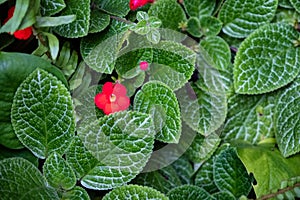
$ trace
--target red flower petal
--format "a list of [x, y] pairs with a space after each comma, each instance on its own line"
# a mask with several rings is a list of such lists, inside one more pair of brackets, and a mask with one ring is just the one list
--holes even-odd
[[13, 16], [15, 8], [15, 6], [12, 6], [8, 11], [8, 19], [9, 19]]
[[15, 38], [22, 40], [27, 40], [32, 34], [32, 27], [27, 27], [27, 28], [20, 30], [15, 31], [13, 35], [14, 35]]
[[106, 105], [108, 102], [109, 104], [109, 100], [107, 95], [102, 93], [100, 93], [96, 95], [94, 99], [94, 101], [96, 105], [99, 109], [103, 109]]
[[118, 98], [116, 103], [119, 105], [120, 109], [121, 110], [125, 110], [129, 107], [130, 103], [130, 100], [127, 96], [123, 96]]
[[115, 94], [117, 96], [126, 96], [127, 90], [125, 86], [119, 83], [116, 83], [114, 86], [113, 90], [113, 94]]
[[147, 3], [151, 3], [155, 1], [153, 0], [130, 0], [130, 1], [129, 5], [131, 10], [135, 10], [138, 9], [138, 8], [143, 6], [147, 4]]
[[113, 93], [114, 84], [111, 82], [107, 82], [103, 85], [102, 89], [102, 93], [104, 93], [110, 95]]

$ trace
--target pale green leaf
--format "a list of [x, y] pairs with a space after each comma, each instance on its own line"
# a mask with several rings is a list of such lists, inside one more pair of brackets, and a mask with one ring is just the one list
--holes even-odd
[[274, 147], [274, 144], [262, 143], [263, 144], [253, 146], [249, 144], [239, 145], [237, 149], [238, 155], [244, 164], [247, 169], [248, 173], [253, 173], [256, 183], [253, 187], [257, 198], [261, 198], [263, 196], [274, 192], [281, 188], [281, 183], [285, 180], [289, 180], [290, 178], [299, 176], [300, 172], [299, 164], [300, 160], [300, 155], [293, 156], [289, 158], [284, 158], [278, 150], [278, 149]]
[[78, 134], [85, 146], [95, 157], [99, 162], [96, 166], [85, 175], [81, 180], [81, 184], [87, 188], [104, 190], [120, 186], [134, 178], [136, 175], [140, 173], [151, 155], [154, 141], [154, 136], [155, 134], [153, 121], [148, 114], [130, 111], [123, 111], [114, 113], [101, 118], [89, 124], [85, 124], [78, 129]]
[[222, 28], [222, 23], [219, 19], [212, 16], [203, 16], [199, 19], [201, 30], [201, 31], [204, 35], [209, 36], [215, 36], [219, 34]]
[[162, 23], [162, 28], [166, 28], [176, 30], [180, 29], [179, 28], [179, 23], [186, 21], [186, 17], [184, 12], [180, 5], [178, 4], [176, 0], [162, 0], [155, 2], [150, 8], [148, 12], [149, 16], [154, 16], [160, 19]]
[[42, 16], [50, 16], [56, 14], [66, 7], [64, 0], [41, 0], [41, 12]]
[[89, 33], [95, 33], [99, 32], [103, 30], [109, 25], [110, 21], [110, 15], [107, 14], [99, 10], [92, 10], [91, 13], [90, 20]]
[[154, 44], [158, 44], [161, 38], [160, 31], [158, 29], [154, 29], [152, 28], [146, 35], [147, 39]]
[[161, 200], [168, 200], [168, 199], [165, 195], [154, 189], [153, 188], [135, 185], [128, 185], [126, 186], [122, 186], [113, 190], [107, 194], [103, 197], [103, 200], [125, 200], [123, 199], [130, 200], [142, 199]]
[[246, 37], [255, 30], [261, 26], [271, 21], [275, 14], [277, 8], [278, 0], [252, 0], [248, 1], [242, 0], [227, 0], [223, 5], [219, 13], [219, 18], [223, 23], [223, 32], [233, 37], [242, 38]]
[[187, 150], [186, 154], [188, 158], [192, 161], [196, 163], [204, 161], [211, 157], [213, 153], [214, 153], [221, 141], [221, 140], [217, 134], [213, 133], [209, 135], [205, 137], [205, 136], [198, 134], [196, 136], [193, 141], [193, 142], [189, 148]]
[[183, 3], [185, 9], [189, 16], [199, 18], [205, 15], [211, 15], [215, 7], [216, 3], [216, 1], [214, 0], [201, 0], [203, 1], [195, 0], [184, 0]]
[[19, 87], [15, 94], [11, 112], [12, 124], [16, 134], [22, 143], [34, 153], [38, 158], [44, 158], [53, 152], [63, 153], [69, 145], [71, 139], [75, 132], [75, 124], [72, 101], [70, 94], [66, 87], [55, 77], [51, 74], [41, 69], [37, 69], [27, 77]]
[[50, 53], [52, 60], [56, 60], [57, 56], [58, 56], [59, 48], [59, 42], [58, 38], [54, 35], [50, 33], [46, 32], [43, 32], [42, 34], [47, 37], [49, 49], [50, 49]]
[[43, 166], [43, 173], [48, 182], [51, 186], [59, 189], [61, 188], [65, 190], [69, 190], [73, 188], [74, 187], [76, 183], [76, 179], [75, 175], [73, 171], [69, 165], [62, 157], [62, 156], [57, 153], [54, 152], [47, 158]]
[[289, 0], [294, 9], [299, 13], [300, 13], [300, 2], [297, 0]]
[[200, 44], [207, 54], [206, 59], [211, 66], [219, 70], [226, 71], [228, 70], [231, 59], [231, 54], [229, 46], [221, 37], [217, 36], [210, 36], [212, 37], [207, 37], [204, 39], [200, 41]]
[[208, 135], [219, 128], [225, 120], [226, 115], [227, 111], [227, 106], [225, 93], [213, 91], [214, 90], [203, 90], [199, 88], [193, 83], [191, 83], [182, 88], [177, 92], [177, 96], [180, 104], [182, 117], [185, 122], [194, 130], [199, 133], [203, 135]]
[[220, 191], [226, 191], [231, 193], [237, 198], [243, 195], [247, 196], [252, 188], [251, 183], [251, 179], [247, 172], [246, 168], [240, 160], [234, 148], [227, 148], [219, 153], [214, 160], [214, 172], [213, 170], [214, 177], [214, 181], [216, 185]]
[[296, 77], [300, 70], [299, 65], [300, 49], [294, 46], [300, 35], [292, 26], [285, 24], [277, 23], [279, 24], [272, 24], [262, 27], [253, 33], [243, 41], [236, 55], [234, 65], [234, 85], [237, 93], [246, 94], [259, 94], [269, 92], [275, 90], [288, 84]]
[[1, 199], [6, 200], [17, 199], [21, 200], [32, 199], [36, 199], [49, 200], [47, 199], [56, 200], [60, 200], [54, 188], [49, 187], [45, 179], [39, 170], [33, 164], [26, 160], [22, 158], [11, 158], [0, 161], [0, 170], [1, 174], [0, 179], [0, 193]]
[[90, 0], [84, 0], [80, 1], [74, 0], [68, 0], [70, 1], [66, 1], [66, 6], [61, 13], [61, 16], [70, 15], [76, 15], [76, 20], [71, 23], [58, 26], [53, 29], [60, 35], [64, 37], [71, 38], [76, 38], [86, 36], [88, 33], [89, 28], [90, 12]]
[[38, 67], [42, 68], [52, 73], [58, 77], [66, 86], [67, 82], [62, 73], [48, 62], [43, 59], [33, 55], [18, 53], [11, 53], [1, 52], [0, 55], [0, 103], [1, 107], [0, 112], [0, 127], [1, 131], [0, 138], [0, 144], [9, 148], [17, 149], [23, 147], [19, 140], [16, 136], [13, 130], [11, 123], [11, 108], [13, 101], [14, 95], [17, 89], [27, 76]]
[[166, 85], [160, 82], [156, 81], [150, 81], [143, 85], [143, 87], [137, 93], [134, 99], [134, 110], [150, 114], [152, 117], [154, 122], [156, 133], [156, 139], [164, 142], [171, 143], [178, 143], [180, 137], [181, 131], [181, 123], [179, 105], [175, 95], [171, 89]]
[[204, 190], [204, 189], [194, 185], [185, 185], [181, 186], [174, 188], [168, 192], [167, 196], [168, 196], [170, 200], [183, 200], [194, 199], [209, 200], [213, 200], [213, 199], [208, 192]]
[[88, 194], [86, 190], [81, 187], [77, 186], [71, 190], [68, 191], [63, 193], [61, 200], [90, 200], [89, 194]]
[[8, 0], [0, 0], [0, 4], [4, 3]]
[[136, 18], [138, 21], [147, 20], [149, 19], [149, 17], [148, 13], [147, 13], [143, 11], [138, 11], [136, 14]]
[[247, 141], [253, 144], [256, 144], [266, 138], [274, 138], [274, 109], [276, 101], [273, 93], [269, 95], [253, 95], [249, 96], [245, 95], [233, 95], [228, 101], [228, 112], [226, 121], [222, 131], [221, 138], [226, 141], [236, 140], [240, 140]]
[[299, 129], [300, 125], [299, 116], [300, 108], [299, 110], [300, 96], [299, 92], [300, 86], [300, 77], [296, 77], [298, 78], [288, 87], [279, 92], [278, 100], [276, 105], [274, 117], [275, 119], [275, 128], [276, 132], [275, 133], [277, 142], [279, 149], [284, 157], [287, 157], [297, 153], [300, 151], [300, 133]]
[[96, 6], [102, 10], [103, 10], [108, 13], [114, 15], [121, 17], [123, 17], [127, 15], [130, 10], [129, 8], [129, 4], [128, 0], [120, 0], [116, 1], [108, 0], [95, 0], [94, 3]]
[[36, 20], [35, 27], [39, 28], [42, 27], [51, 27], [58, 26], [64, 24], [68, 24], [72, 22], [76, 19], [76, 15], [65, 15], [67, 16], [50, 17], [46, 17], [36, 16]]

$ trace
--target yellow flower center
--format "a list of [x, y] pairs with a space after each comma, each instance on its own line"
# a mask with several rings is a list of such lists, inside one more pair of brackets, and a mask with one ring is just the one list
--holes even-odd
[[110, 102], [115, 102], [116, 100], [116, 95], [112, 94], [110, 97]]

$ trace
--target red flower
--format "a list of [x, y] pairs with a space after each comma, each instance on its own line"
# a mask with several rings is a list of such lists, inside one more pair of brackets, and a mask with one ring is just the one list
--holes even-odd
[[146, 61], [141, 61], [139, 65], [140, 65], [140, 69], [144, 71], [148, 69], [149, 63]]
[[153, 0], [130, 0], [130, 1], [129, 5], [131, 10], [135, 10], [138, 9], [138, 8], [143, 6], [149, 3], [153, 3], [155, 1]]
[[126, 87], [119, 83], [106, 82], [103, 86], [102, 88], [102, 92], [97, 94], [94, 99], [94, 101], [97, 107], [102, 110], [107, 115], [111, 113], [117, 112], [120, 111], [125, 110], [129, 107], [130, 103], [130, 99], [126, 96], [126, 91], [127, 93]]
[[[15, 38], [22, 40], [27, 40], [32, 34], [32, 27], [31, 26], [24, 29], [15, 31], [13, 34]], [[8, 17], [4, 20], [4, 24], [11, 18], [12, 18], [15, 8], [15, 6], [11, 7], [8, 11]]]

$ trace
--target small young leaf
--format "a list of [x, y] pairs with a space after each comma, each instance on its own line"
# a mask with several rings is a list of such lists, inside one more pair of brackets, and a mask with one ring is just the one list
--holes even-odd
[[66, 7], [64, 0], [41, 0], [41, 12], [42, 16], [50, 16], [56, 14]]
[[214, 0], [201, 0], [203, 1], [195, 0], [184, 0], [183, 3], [185, 9], [189, 16], [199, 18], [205, 15], [211, 15], [215, 7], [216, 3], [216, 1]]
[[241, 197], [243, 195], [247, 196], [251, 189], [251, 179], [247, 172], [246, 168], [240, 160], [234, 148], [228, 148], [220, 152], [216, 157], [214, 161], [214, 172], [213, 170], [214, 177], [214, 181], [216, 185], [220, 191], [226, 191], [232, 194], [237, 198]]
[[70, 1], [66, 1], [66, 8], [62, 11], [61, 16], [68, 15], [76, 15], [76, 20], [71, 23], [58, 26], [53, 29], [60, 35], [64, 37], [71, 38], [75, 38], [82, 37], [88, 34], [90, 15], [90, 0], [84, 0], [80, 1], [74, 0], [68, 0]]
[[108, 189], [120, 186], [134, 178], [143, 169], [151, 154], [153, 146], [155, 133], [153, 121], [149, 115], [143, 113], [128, 111], [130, 112], [124, 111], [111, 114], [94, 121], [93, 123], [85, 124], [79, 127], [78, 134], [85, 146], [94, 156], [94, 157], [100, 162], [81, 179], [81, 184], [88, 188], [101, 190]]
[[300, 133], [298, 128], [300, 125], [299, 119], [300, 109], [299, 111], [300, 96], [299, 92], [300, 86], [300, 77], [297, 77], [295, 81], [288, 87], [282, 90], [279, 94], [278, 99], [275, 110], [275, 127], [276, 132], [275, 133], [278, 146], [283, 156], [287, 157], [297, 153], [300, 151], [300, 147], [299, 143], [300, 139]]
[[65, 15], [67, 16], [50, 17], [44, 17], [36, 16], [36, 20], [35, 27], [39, 28], [42, 27], [52, 27], [61, 25], [66, 24], [68, 24], [72, 22], [76, 19], [76, 15]]
[[156, 139], [164, 142], [171, 143], [178, 143], [180, 137], [181, 131], [181, 123], [179, 105], [175, 95], [171, 89], [166, 85], [160, 82], [156, 81], [151, 81], [144, 84], [142, 88], [137, 93], [134, 100], [134, 110], [146, 113], [151, 114], [155, 125], [156, 135]]
[[181, 186], [174, 188], [168, 192], [167, 196], [168, 196], [170, 200], [181, 200], [194, 199], [209, 200], [213, 200], [213, 199], [208, 192], [201, 188], [197, 186], [191, 185], [185, 185]]
[[215, 36], [219, 34], [222, 28], [222, 23], [219, 19], [212, 16], [203, 16], [199, 19], [201, 30], [201, 31], [204, 35], [209, 36]]
[[188, 33], [195, 37], [201, 38], [200, 37], [203, 35], [201, 31], [201, 28], [199, 19], [196, 17], [190, 17], [187, 22], [187, 29], [186, 29]]
[[175, 30], [179, 30], [179, 23], [186, 21], [186, 17], [184, 12], [180, 5], [178, 4], [176, 0], [161, 0], [154, 3], [150, 8], [148, 12], [149, 16], [154, 16], [160, 19], [162, 23], [162, 28], [167, 28]]
[[232, 37], [242, 38], [247, 36], [259, 27], [271, 21], [275, 14], [277, 8], [278, 0], [271, 1], [267, 0], [253, 0], [249, 1], [241, 0], [227, 0], [223, 5], [219, 13], [219, 18], [224, 24], [222, 31]]
[[128, 185], [126, 186], [122, 186], [113, 190], [107, 194], [103, 197], [103, 200], [115, 200], [134, 199], [144, 199], [163, 200], [168, 200], [168, 199], [165, 195], [154, 189], [149, 187], [145, 187], [136, 185]]
[[10, 199], [45, 199], [58, 200], [60, 199], [57, 194], [56, 189], [49, 187], [45, 179], [39, 170], [33, 164], [26, 160], [22, 158], [10, 158], [0, 161], [0, 170], [1, 174], [0, 179], [0, 193], [1, 199], [7, 200]]
[[52, 60], [56, 60], [57, 56], [58, 56], [59, 48], [59, 42], [58, 38], [54, 35], [50, 33], [44, 32], [42, 34], [47, 37], [48, 41], [48, 45], [50, 50], [50, 53]]
[[75, 122], [71, 97], [66, 87], [55, 77], [49, 73], [41, 69], [37, 69], [27, 77], [19, 87], [15, 94], [11, 112], [12, 124], [16, 134], [22, 143], [34, 153], [38, 158], [44, 158], [53, 152], [63, 153], [69, 145], [71, 139], [75, 132]]
[[239, 49], [235, 58], [234, 67], [234, 84], [236, 92], [242, 94], [261, 94], [275, 90], [286, 85], [296, 78], [300, 70], [299, 66], [300, 64], [299, 57], [300, 59], [300, 49], [294, 46], [300, 35], [292, 26], [285, 24], [280, 23], [276, 24], [271, 24], [260, 28], [244, 40]]
[[76, 183], [76, 179], [75, 175], [73, 171], [65, 160], [59, 154], [54, 152], [47, 158], [43, 166], [43, 173], [45, 177], [51, 186], [59, 189], [61, 188], [65, 190], [69, 190], [73, 188], [74, 187]]

